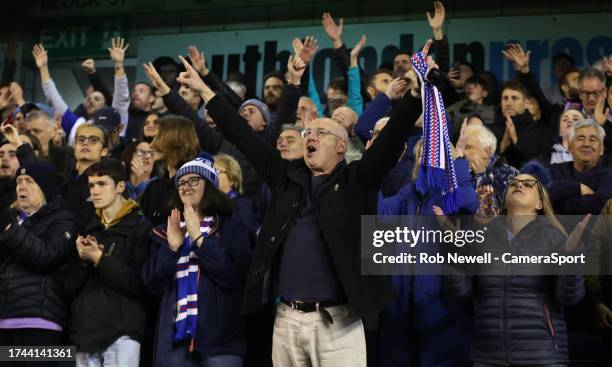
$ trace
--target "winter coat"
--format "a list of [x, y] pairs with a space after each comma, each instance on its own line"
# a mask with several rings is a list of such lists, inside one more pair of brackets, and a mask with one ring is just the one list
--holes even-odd
[[33, 317], [40, 318], [65, 326], [68, 312], [68, 306], [64, 296], [62, 266], [68, 261], [70, 252], [74, 245], [75, 231], [74, 218], [71, 212], [66, 209], [60, 196], [57, 196], [39, 210], [25, 219], [21, 225], [17, 225], [17, 212], [8, 232], [0, 232], [0, 319]]
[[[237, 214], [227, 217], [220, 217], [217, 229], [206, 238], [203, 245], [195, 251], [200, 263], [198, 290], [198, 325], [195, 340], [195, 350], [207, 356], [222, 354], [228, 354], [244, 356], [246, 349], [244, 333], [245, 323], [244, 318], [240, 316], [240, 305], [244, 281], [250, 259], [251, 249], [247, 227], [242, 223]], [[150, 246], [150, 254], [143, 267], [141, 276], [148, 292], [160, 299], [154, 355], [155, 366], [170, 366], [166, 356], [173, 350], [174, 326], [177, 298], [176, 264], [179, 259], [179, 252], [171, 251], [168, 245], [165, 225], [154, 229]]]
[[[583, 276], [579, 275], [579, 271], [561, 275], [515, 275], [520, 265], [504, 263], [500, 261], [494, 261], [490, 264], [479, 265], [469, 274], [461, 274], [446, 276], [443, 285], [448, 296], [463, 299], [473, 299], [475, 304], [474, 327], [474, 339], [470, 356], [476, 362], [499, 365], [524, 366], [559, 364], [568, 364], [568, 344], [564, 308], [577, 303], [584, 296], [584, 287]], [[501, 258], [501, 254], [507, 252], [517, 255], [549, 255], [554, 252], [566, 254], [564, 249], [566, 237], [542, 215], [528, 224], [509, 241], [504, 219], [499, 218], [488, 224], [485, 246], [486, 251]], [[495, 275], [470, 275], [491, 270]], [[541, 268], [541, 274], [548, 272]], [[549, 267], [541, 263], [540, 267]]]
[[66, 291], [72, 298], [71, 313], [70, 340], [76, 345], [79, 352], [93, 353], [102, 351], [122, 336], [126, 335], [139, 342], [143, 339], [146, 313], [144, 303], [145, 292], [140, 277], [141, 266], [148, 253], [148, 244], [151, 227], [150, 222], [143, 216], [138, 207], [135, 207], [116, 224], [106, 228], [96, 215], [85, 227], [85, 234], [95, 237], [98, 243], [104, 246], [103, 255], [97, 266], [82, 262], [78, 257], [73, 259], [66, 283]]
[[[362, 159], [348, 164], [340, 162], [321, 185], [314, 203], [321, 232], [330, 251], [337, 274], [351, 308], [356, 314], [372, 316], [380, 311], [392, 298], [390, 279], [386, 277], [361, 275], [359, 242], [360, 215], [376, 214], [377, 195], [384, 177], [397, 161], [404, 148], [405, 138], [415, 129], [414, 124], [421, 112], [421, 101], [407, 95], [397, 106], [388, 124], [372, 147], [364, 153]], [[216, 97], [208, 101], [207, 108], [226, 138], [238, 147], [272, 190], [273, 196], [260, 230], [246, 284], [243, 311], [249, 313], [260, 310], [272, 301], [271, 288], [273, 265], [296, 219], [302, 211], [312, 174], [303, 159], [288, 161], [283, 160], [277, 150], [259, 139], [240, 116], [221, 98]]]
[[[448, 302], [442, 296], [442, 277], [438, 275], [393, 275], [393, 288], [396, 296], [394, 302], [385, 308], [379, 317], [379, 353], [381, 366], [455, 366], [466, 365], [471, 337], [470, 326], [472, 321], [470, 309], [464, 303]], [[419, 222], [408, 224], [413, 228], [436, 228], [435, 222], [431, 220], [434, 213], [432, 209], [434, 205], [442, 207], [442, 193], [427, 193], [423, 195], [418, 193], [414, 183], [410, 183], [397, 194], [386, 198], [379, 196], [378, 215], [410, 215]], [[472, 186], [467, 160], [460, 159], [454, 161], [458, 185], [459, 213], [472, 214], [476, 211], [478, 204], [475, 190]], [[435, 347], [444, 342], [445, 347], [442, 351]]]
[[[601, 163], [588, 171], [584, 172], [579, 172], [575, 170], [573, 162], [565, 162], [567, 163], [553, 164], [550, 166], [552, 181], [548, 188], [550, 194], [550, 198], [556, 213], [570, 215], [589, 214], [598, 215], [608, 199], [612, 199], [612, 167], [605, 167]], [[593, 190], [595, 194], [587, 195], [581, 195], [581, 191], [580, 184], [584, 184]]]

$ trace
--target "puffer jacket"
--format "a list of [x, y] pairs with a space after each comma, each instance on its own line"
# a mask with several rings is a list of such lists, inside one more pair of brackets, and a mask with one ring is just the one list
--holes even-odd
[[[560, 275], [510, 275], [518, 273], [520, 265], [506, 264], [500, 261], [492, 261], [492, 264], [480, 265], [475, 269], [478, 273], [491, 272], [496, 275], [473, 275], [461, 274], [445, 276], [443, 287], [447, 296], [467, 299], [472, 296], [475, 302], [474, 335], [471, 357], [474, 361], [489, 364], [511, 366], [530, 366], [568, 363], [568, 344], [564, 308], [577, 303], [585, 294], [583, 278], [575, 268], [571, 273]], [[484, 251], [492, 253], [492, 258], [506, 252], [516, 255], [542, 255], [557, 252], [563, 255], [566, 237], [544, 217], [539, 217], [527, 225], [509, 241], [503, 219], [497, 219], [488, 226]], [[538, 268], [541, 274], [547, 274], [546, 270]], [[538, 266], [545, 267], [550, 265], [543, 264]]]
[[64, 295], [61, 267], [68, 259], [75, 236], [74, 218], [71, 212], [65, 209], [62, 198], [57, 196], [32, 215], [26, 218], [20, 226], [14, 218], [8, 232], [0, 232], [0, 319], [32, 317], [41, 318], [65, 327], [68, 308]]

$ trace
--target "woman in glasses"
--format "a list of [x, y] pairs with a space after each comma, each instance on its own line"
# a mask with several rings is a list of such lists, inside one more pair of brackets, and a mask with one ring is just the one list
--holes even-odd
[[130, 199], [137, 200], [141, 195], [152, 180], [156, 178], [153, 172], [154, 168], [156, 152], [148, 141], [136, 141], [128, 146], [123, 153], [122, 157], [122, 161], [126, 169], [129, 178], [126, 189]]
[[444, 285], [449, 295], [465, 299], [473, 298], [475, 304], [474, 333], [471, 355], [475, 367], [502, 366], [538, 366], [555, 367], [568, 365], [568, 344], [564, 308], [578, 302], [584, 296], [584, 284], [580, 265], [567, 265], [554, 269], [545, 260], [519, 264], [512, 260], [524, 255], [545, 257], [554, 253], [565, 255], [579, 254], [580, 238], [589, 217], [584, 218], [568, 237], [564, 229], [555, 216], [544, 184], [551, 179], [543, 167], [536, 163], [529, 163], [510, 181], [505, 195], [504, 208], [506, 216], [499, 217], [486, 225], [485, 243], [479, 245], [483, 252], [491, 252], [492, 259], [490, 263], [472, 267], [470, 272], [447, 277]]
[[219, 189], [219, 178], [211, 156], [202, 154], [179, 168], [174, 179], [180, 200], [177, 206], [167, 218], [167, 225], [154, 230], [149, 258], [143, 268], [143, 282], [150, 293], [160, 297], [154, 360], [154, 366], [214, 366], [241, 367], [246, 348], [244, 334], [244, 320], [240, 315], [242, 289], [250, 258], [250, 245], [247, 228], [233, 211], [231, 199]]

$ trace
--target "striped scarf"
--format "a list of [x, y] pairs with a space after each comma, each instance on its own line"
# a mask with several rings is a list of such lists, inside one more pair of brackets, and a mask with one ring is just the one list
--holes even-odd
[[425, 80], [429, 71], [426, 59], [422, 52], [416, 52], [411, 59], [413, 68], [421, 83], [421, 92], [423, 108], [423, 139], [422, 154], [416, 186], [418, 191], [423, 194], [430, 192], [442, 192], [443, 196], [442, 207], [445, 213], [453, 213], [459, 209], [457, 194], [458, 185], [454, 167], [448, 131], [448, 120], [442, 96], [437, 87]]
[[[176, 265], [177, 299], [176, 307], [177, 311], [175, 322], [175, 330], [174, 341], [179, 342], [185, 339], [189, 338], [192, 346], [196, 334], [198, 319], [198, 300], [199, 262], [195, 253], [196, 245], [192, 243], [189, 235], [186, 231], [183, 244], [179, 250], [179, 259]], [[200, 224], [200, 230], [206, 239], [216, 228], [216, 222], [213, 216], [203, 218]], [[182, 221], [181, 228], [184, 228], [185, 224]]]

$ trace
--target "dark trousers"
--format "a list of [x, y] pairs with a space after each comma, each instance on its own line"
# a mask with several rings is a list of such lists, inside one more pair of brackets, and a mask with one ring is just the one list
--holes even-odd
[[[0, 345], [5, 346], [55, 346], [62, 345], [62, 333], [58, 331], [39, 329], [31, 329], [26, 328], [22, 329], [0, 329]], [[58, 365], [58, 362], [32, 362], [0, 362], [0, 367], [7, 367], [11, 366], [20, 367], [54, 367]]]

